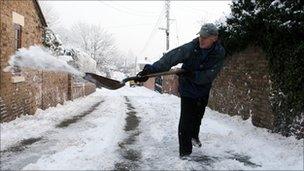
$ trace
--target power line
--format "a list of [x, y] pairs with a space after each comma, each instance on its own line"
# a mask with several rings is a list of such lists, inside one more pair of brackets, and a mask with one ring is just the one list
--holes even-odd
[[170, 26], [170, 0], [166, 0], [165, 2], [166, 10], [166, 52], [169, 48], [169, 42]]
[[154, 34], [155, 30], [157, 30], [157, 26], [158, 26], [162, 18], [163, 14], [163, 13], [165, 10], [165, 8], [163, 8], [159, 15], [159, 16], [156, 23], [155, 23], [154, 27], [149, 36], [149, 37], [140, 53], [142, 56], [142, 54], [146, 49], [152, 38]]
[[148, 17], [154, 17], [154, 15], [148, 15], [141, 13], [142, 14], [131, 12], [126, 10], [122, 10], [122, 9], [116, 7], [104, 2], [105, 1], [97, 1], [105, 5], [106, 6], [111, 8], [119, 12], [125, 13], [131, 15], [141, 17], [145, 17], [143, 16]]
[[178, 16], [177, 18], [176, 14], [172, 13], [172, 18], [169, 20], [173, 22], [172, 23], [174, 22], [175, 26], [176, 36], [176, 43], [177, 41], [176, 46], [179, 46], [180, 42], [179, 41], [179, 32], [178, 25], [177, 20], [178, 22]]
[[147, 23], [145, 24], [138, 24], [126, 25], [112, 26], [105, 27], [103, 28], [110, 29], [125, 28], [132, 27], [143, 26], [147, 26], [152, 24], [154, 23]]
[[178, 47], [180, 43], [179, 42], [179, 31], [178, 27], [177, 20], [175, 20], [176, 32], [177, 45]]
[[184, 8], [184, 10], [187, 10], [187, 8], [189, 12], [191, 9], [191, 12], [195, 12], [200, 14], [204, 13], [208, 15], [210, 14], [210, 13], [215, 15], [216, 13], [209, 11], [201, 9], [193, 8], [195, 7], [185, 6], [175, 6], [178, 8]]
[[142, 11], [135, 10], [127, 7], [123, 5], [117, 5], [123, 8], [124, 9], [130, 10], [134, 13], [135, 11], [135, 13], [146, 14], [144, 15], [148, 14], [152, 14], [148, 16], [155, 16], [156, 13], [152, 12]]

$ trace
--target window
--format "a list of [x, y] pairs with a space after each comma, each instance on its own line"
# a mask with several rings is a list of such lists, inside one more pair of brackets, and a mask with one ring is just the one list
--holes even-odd
[[15, 51], [16, 50], [17, 50], [22, 47], [21, 46], [22, 30], [22, 26], [18, 24], [14, 24], [14, 35], [15, 33], [14, 38]]
[[[16, 24], [15, 22], [14, 27], [14, 46], [15, 50], [19, 50], [17, 49], [21, 48], [21, 44], [22, 26], [20, 24]], [[12, 76], [21, 76], [21, 72], [20, 68], [16, 67], [13, 70], [12, 74], [14, 75]]]
[[[24, 16], [21, 15], [13, 11], [12, 14], [12, 22], [14, 23], [13, 26], [13, 33], [14, 35], [12, 45], [15, 51], [22, 47], [22, 28], [24, 25]], [[17, 83], [25, 81], [25, 79], [22, 75], [21, 69], [17, 67], [13, 67], [12, 78], [12, 80], [10, 80], [14, 83]]]

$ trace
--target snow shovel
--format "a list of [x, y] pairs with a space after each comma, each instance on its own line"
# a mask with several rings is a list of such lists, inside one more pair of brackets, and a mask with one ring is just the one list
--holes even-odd
[[[124, 79], [121, 81], [119, 81], [108, 78], [92, 73], [85, 73], [84, 79], [93, 83], [99, 88], [103, 87], [111, 90], [115, 90], [120, 88], [124, 86], [126, 82], [139, 79], [139, 78], [143, 78], [142, 77], [136, 76], [132, 77], [128, 77]], [[184, 73], [187, 72], [183, 69], [176, 69], [178, 70], [173, 70], [165, 72], [161, 72], [147, 75], [143, 76], [148, 78], [160, 76], [178, 74]]]

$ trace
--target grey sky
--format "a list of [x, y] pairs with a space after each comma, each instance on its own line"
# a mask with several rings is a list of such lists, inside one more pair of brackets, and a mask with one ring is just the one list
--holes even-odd
[[[165, 20], [164, 1], [46, 1], [46, 3], [50, 5], [60, 18], [60, 25], [67, 28], [71, 27], [73, 23], [80, 21], [99, 25], [112, 34], [120, 50], [125, 52], [132, 51], [140, 60], [147, 56], [151, 62], [159, 58], [165, 50], [165, 32], [158, 27], [166, 27]], [[170, 17], [172, 19], [170, 26], [170, 49], [190, 41], [195, 38], [202, 22], [214, 22], [230, 13], [229, 5], [232, 1], [171, 1]]]

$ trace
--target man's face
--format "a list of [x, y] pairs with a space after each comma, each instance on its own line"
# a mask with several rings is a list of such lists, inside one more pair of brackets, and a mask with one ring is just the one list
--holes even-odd
[[207, 49], [211, 47], [216, 40], [217, 40], [218, 36], [212, 36], [204, 37], [200, 36], [199, 39], [200, 48], [205, 49]]

